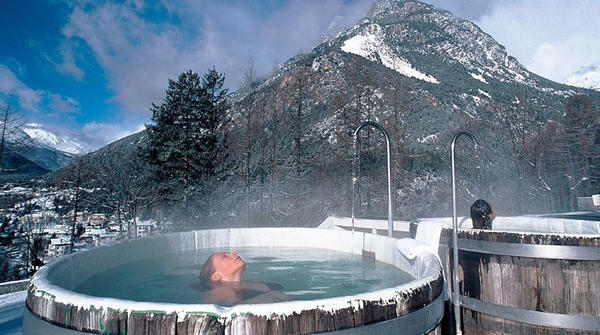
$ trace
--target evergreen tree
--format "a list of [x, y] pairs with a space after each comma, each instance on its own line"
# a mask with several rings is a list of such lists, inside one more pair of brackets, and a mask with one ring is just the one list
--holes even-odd
[[226, 176], [226, 172], [228, 168], [226, 164], [228, 154], [227, 135], [229, 120], [227, 115], [230, 105], [227, 95], [228, 91], [224, 86], [225, 76], [217, 72], [213, 66], [202, 78], [202, 89], [204, 93], [202, 102], [204, 121], [204, 131], [200, 137], [201, 149], [200, 153], [201, 155], [202, 169], [204, 185], [204, 205], [206, 209], [210, 209], [210, 197], [213, 192], [218, 186], [217, 180], [222, 182]]
[[212, 180], [219, 171], [225, 150], [225, 114], [228, 108], [227, 90], [223, 88], [224, 77], [213, 68], [202, 78], [196, 73], [190, 70], [181, 74], [177, 81], [170, 80], [164, 103], [152, 107], [154, 124], [147, 125], [148, 139], [148, 156], [152, 164], [166, 205], [170, 205], [165, 213], [173, 219], [187, 225], [205, 214], [209, 203], [208, 200], [213, 187]]
[[600, 151], [596, 144], [596, 135], [600, 129], [599, 122], [599, 114], [594, 102], [588, 95], [580, 94], [576, 94], [568, 98], [565, 108], [565, 116], [564, 121], [566, 128], [566, 141], [568, 152], [568, 159], [570, 170], [570, 187], [572, 194], [572, 206], [573, 210], [578, 210], [577, 205], [577, 196], [591, 196], [593, 187], [599, 177], [594, 173], [597, 160], [600, 155]]

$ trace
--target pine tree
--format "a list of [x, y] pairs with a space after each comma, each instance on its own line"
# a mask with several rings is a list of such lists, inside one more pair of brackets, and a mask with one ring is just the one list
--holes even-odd
[[152, 107], [154, 124], [147, 125], [149, 137], [147, 154], [154, 168], [155, 175], [160, 183], [160, 188], [166, 204], [170, 205], [165, 213], [187, 226], [191, 222], [198, 222], [198, 218], [205, 215], [213, 187], [212, 179], [219, 173], [225, 150], [225, 116], [228, 108], [227, 91], [223, 86], [225, 77], [213, 68], [202, 78], [196, 73], [190, 70], [181, 74], [177, 81], [170, 80], [164, 103]]
[[593, 100], [588, 95], [580, 94], [575, 94], [569, 98], [565, 106], [566, 141], [568, 152], [570, 172], [570, 187], [572, 194], [572, 206], [573, 210], [577, 210], [577, 196], [589, 196], [593, 193], [591, 188], [598, 178], [594, 173], [594, 167], [600, 154], [596, 144], [596, 135], [600, 128], [598, 124], [599, 114]]
[[198, 168], [203, 169], [204, 177], [204, 183], [205, 205], [208, 210], [210, 207], [210, 197], [214, 190], [218, 187], [217, 180], [222, 182], [225, 178], [227, 169], [226, 160], [228, 155], [227, 134], [229, 120], [227, 114], [230, 108], [230, 104], [227, 96], [228, 90], [224, 88], [225, 76], [217, 72], [213, 66], [202, 78], [202, 87], [204, 94], [202, 101], [204, 120], [203, 126], [205, 130], [200, 138], [202, 151], [200, 152], [201, 156], [201, 160], [204, 164]]

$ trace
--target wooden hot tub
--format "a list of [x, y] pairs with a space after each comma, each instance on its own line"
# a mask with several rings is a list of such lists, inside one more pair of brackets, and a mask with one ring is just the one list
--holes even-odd
[[[75, 332], [110, 334], [227, 334], [235, 335], [270, 334], [310, 334], [324, 332], [339, 334], [387, 334], [399, 331], [403, 334], [441, 334], [441, 321], [444, 311], [442, 266], [434, 252], [425, 252], [409, 260], [396, 247], [394, 238], [362, 233], [323, 229], [293, 228], [257, 228], [253, 229], [217, 229], [155, 236], [148, 238], [125, 241], [69, 255], [40, 269], [33, 278], [28, 288], [27, 305], [31, 315], [24, 323], [25, 335], [46, 334], [51, 327], [54, 333]], [[233, 248], [255, 246], [321, 248], [363, 255], [395, 266], [411, 275], [414, 280], [398, 286], [362, 294], [324, 299], [263, 304], [242, 304], [230, 307], [207, 304], [189, 304], [142, 302], [103, 297], [94, 297], [74, 292], [72, 288], [87, 278], [115, 266], [137, 259], [179, 251], [203, 248]]]
[[[459, 290], [461, 296], [463, 333], [471, 334], [600, 334], [600, 222], [538, 217], [502, 217], [495, 220], [493, 230], [470, 229], [470, 219], [462, 220], [458, 235], [459, 257]], [[452, 264], [452, 243], [451, 218], [439, 219], [444, 225], [439, 249], [446, 264]], [[450, 276], [451, 270], [446, 267]]]

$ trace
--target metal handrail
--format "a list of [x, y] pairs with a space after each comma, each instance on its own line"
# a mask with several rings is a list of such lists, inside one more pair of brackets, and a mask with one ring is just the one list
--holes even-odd
[[356, 129], [354, 133], [354, 149], [355, 155], [353, 163], [352, 194], [352, 231], [354, 231], [355, 208], [356, 196], [356, 187], [358, 183], [357, 171], [358, 149], [357, 143], [360, 130], [367, 126], [371, 126], [380, 130], [384, 135], [386, 139], [387, 153], [387, 163], [388, 185], [388, 236], [393, 237], [393, 206], [392, 189], [391, 166], [391, 141], [388, 132], [378, 123], [370, 121], [367, 121], [360, 124]]
[[458, 227], [457, 222], [456, 189], [455, 156], [455, 145], [456, 141], [461, 135], [465, 135], [471, 138], [475, 143], [475, 149], [478, 145], [477, 139], [470, 133], [465, 131], [463, 131], [456, 134], [453, 138], [451, 144], [451, 157], [452, 179], [452, 191], [453, 213], [453, 272], [453, 292], [454, 290], [453, 298], [454, 312], [456, 327], [456, 334], [462, 335], [461, 324], [460, 301], [460, 296], [458, 286], [459, 279], [458, 276], [458, 240], [457, 231]]

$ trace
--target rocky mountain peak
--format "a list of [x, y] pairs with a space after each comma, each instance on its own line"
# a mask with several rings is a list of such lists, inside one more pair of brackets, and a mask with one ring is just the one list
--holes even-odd
[[575, 73], [570, 76], [563, 81], [563, 83], [568, 85], [585, 88], [596, 90], [600, 90], [600, 62], [588, 65], [581, 68]]
[[[511, 82], [525, 82], [532, 86], [536, 84], [529, 79], [530, 73], [515, 58], [508, 55], [505, 48], [471, 22], [458, 18], [451, 13], [417, 1], [383, 0], [376, 2], [366, 18], [342, 36], [344, 51], [360, 55], [370, 60], [380, 57], [382, 61], [390, 60], [389, 54], [396, 55], [394, 63], [409, 63], [412, 68], [425, 74], [419, 78], [433, 83], [438, 68], [460, 64], [470, 72], [471, 77], [485, 83], [491, 78]], [[443, 61], [430, 70], [424, 69], [432, 66], [431, 60]], [[419, 56], [428, 56], [427, 60]]]
[[416, 1], [396, 0], [380, 0], [375, 2], [371, 9], [365, 18], [372, 18], [376, 19], [390, 17], [395, 18], [403, 17], [417, 12], [424, 11], [429, 11], [435, 8], [431, 5]]

